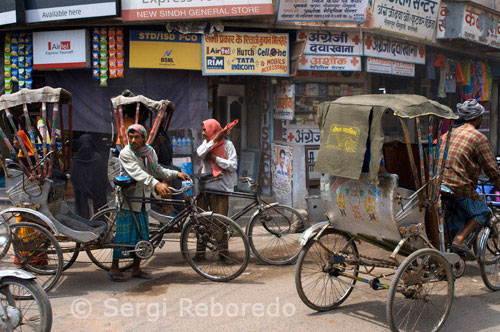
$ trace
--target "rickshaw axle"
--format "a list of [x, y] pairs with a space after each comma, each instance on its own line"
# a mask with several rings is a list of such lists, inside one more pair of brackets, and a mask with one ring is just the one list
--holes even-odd
[[371, 288], [375, 290], [382, 289], [389, 289], [390, 286], [386, 284], [380, 283], [380, 280], [377, 278], [370, 280], [352, 275], [347, 273], [340, 273], [340, 275], [341, 275], [348, 278], [362, 282], [370, 285]]

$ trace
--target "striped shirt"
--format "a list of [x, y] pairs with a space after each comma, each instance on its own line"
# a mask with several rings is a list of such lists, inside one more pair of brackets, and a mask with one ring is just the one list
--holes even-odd
[[[450, 188], [458, 195], [465, 198], [481, 199], [476, 190], [478, 184], [478, 180], [481, 170], [488, 176], [490, 180], [496, 187], [500, 189], [500, 171], [494, 157], [488, 140], [486, 136], [478, 131], [472, 124], [466, 123], [452, 131], [450, 145], [444, 173], [442, 183]], [[446, 140], [445, 138], [441, 148], [443, 153]]]

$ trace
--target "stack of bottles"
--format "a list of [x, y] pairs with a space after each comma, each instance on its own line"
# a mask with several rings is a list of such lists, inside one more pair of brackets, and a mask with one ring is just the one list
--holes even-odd
[[191, 154], [192, 152], [192, 142], [191, 137], [187, 136], [185, 137], [173, 137], [172, 140], [173, 153], [176, 154]]

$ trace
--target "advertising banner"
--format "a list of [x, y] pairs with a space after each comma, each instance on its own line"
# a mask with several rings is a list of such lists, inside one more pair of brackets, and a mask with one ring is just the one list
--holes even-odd
[[24, 11], [22, 9], [22, 0], [2, 0], [0, 3], [0, 26], [5, 25], [19, 23], [24, 23], [18, 21], [23, 19], [24, 15]]
[[192, 34], [182, 34], [177, 32], [167, 33], [169, 32], [148, 31], [130, 30], [130, 51], [129, 64], [130, 68], [144, 68], [173, 69], [202, 70], [201, 49], [201, 45], [202, 35]]
[[228, 32], [215, 34], [212, 36], [204, 35], [202, 46], [203, 75], [253, 75], [276, 76], [289, 76], [289, 34], [248, 33]]
[[361, 22], [366, 20], [366, 14], [370, 0], [317, 0], [313, 1], [295, 0], [280, 0], [279, 3], [277, 21], [352, 21]]
[[367, 57], [366, 68], [367, 72], [383, 74], [390, 74], [394, 75], [414, 77], [415, 75], [415, 64], [402, 62], [376, 58]]
[[33, 23], [86, 18], [110, 16], [114, 16], [118, 14], [117, 8], [118, 6], [118, 0], [25, 0], [26, 23]]
[[437, 18], [440, 6], [440, 0], [375, 0], [373, 12], [374, 20], [374, 28], [377, 28], [394, 33], [414, 38], [426, 40], [433, 40], [437, 23]]
[[303, 31], [298, 33], [299, 39], [306, 40], [305, 48], [303, 54], [322, 55], [363, 55], [362, 39], [358, 33], [342, 31]]
[[287, 120], [293, 120], [294, 116], [295, 100], [295, 84], [284, 84], [276, 86], [275, 91], [274, 119]]
[[181, 0], [172, 1], [160, 0], [121, 0], [122, 6], [122, 21], [147, 21], [152, 20], [191, 19], [248, 16], [274, 15], [272, 0]]
[[33, 32], [33, 66], [34, 70], [53, 69], [78, 68], [86, 68], [90, 66], [90, 52], [89, 48], [90, 42], [88, 36], [88, 31], [84, 29], [78, 30], [53, 31]]
[[317, 56], [313, 55], [303, 55], [298, 62], [298, 69], [301, 70], [331, 71], [361, 71], [361, 56], [342, 56], [320, 55]]
[[391, 38], [385, 36], [370, 34], [364, 34], [364, 55], [366, 56], [386, 59], [417, 64], [425, 64], [425, 46], [421, 44]]

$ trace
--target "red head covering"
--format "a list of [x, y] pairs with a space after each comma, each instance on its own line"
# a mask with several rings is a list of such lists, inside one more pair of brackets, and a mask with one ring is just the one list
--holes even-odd
[[[26, 148], [29, 156], [34, 154], [34, 150], [32, 145], [24, 130], [19, 130], [17, 133], [18, 135], [21, 139], [23, 144]], [[22, 152], [22, 148], [19, 153], [19, 157], [23, 157], [24, 155]]]
[[[209, 141], [212, 140], [217, 133], [223, 130], [223, 129], [218, 121], [214, 119], [209, 119], [204, 121], [203, 121]], [[227, 155], [225, 149], [223, 145], [226, 139], [222, 138], [217, 142], [211, 150], [216, 156], [222, 158], [227, 159]], [[216, 177], [224, 171], [217, 165], [215, 161], [209, 160], [210, 164], [212, 167], [212, 176]]]

